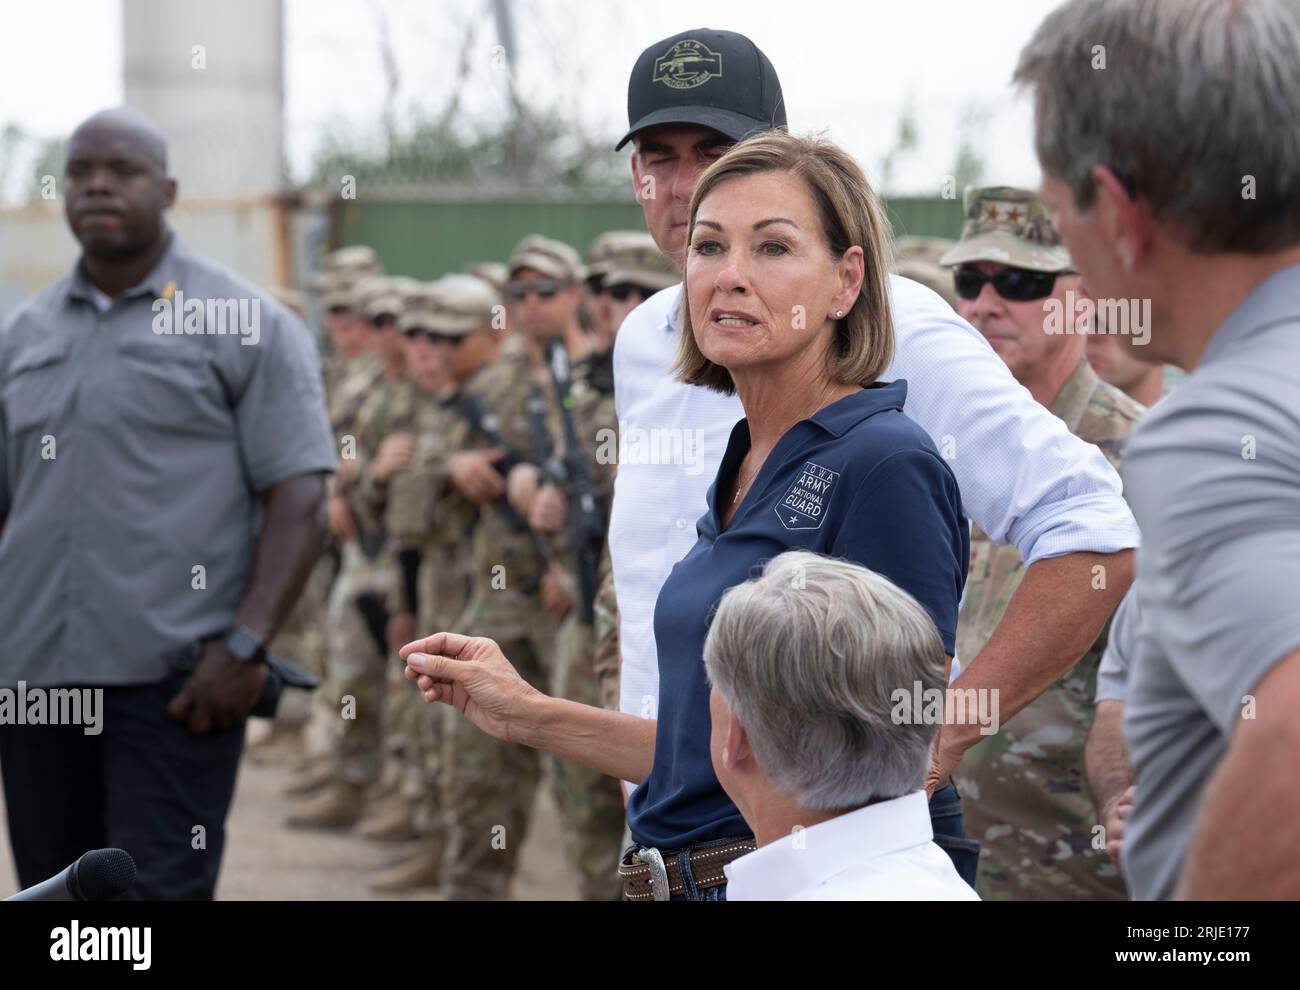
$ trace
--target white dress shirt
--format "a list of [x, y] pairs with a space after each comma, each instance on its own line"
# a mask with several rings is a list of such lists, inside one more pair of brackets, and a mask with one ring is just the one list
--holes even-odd
[[[966, 514], [996, 542], [1014, 544], [1028, 565], [1043, 558], [1084, 551], [1111, 553], [1139, 545], [1137, 525], [1121, 494], [1120, 478], [1095, 446], [1079, 439], [1015, 380], [986, 341], [937, 294], [911, 279], [889, 276], [896, 344], [894, 360], [880, 380], [908, 380], [905, 412], [927, 431], [955, 474]], [[620, 619], [620, 709], [642, 717], [657, 718], [658, 662], [652, 619], [658, 594], [671, 569], [696, 543], [696, 521], [706, 510], [706, 494], [724, 454], [732, 427], [744, 414], [739, 398], [678, 382], [671, 374], [679, 332], [680, 284], [655, 294], [630, 314], [617, 333], [613, 359], [620, 446], [609, 539]]]
[[976, 892], [961, 879], [948, 855], [934, 842], [926, 793], [918, 791], [897, 798], [877, 803], [794, 832], [734, 860], [723, 868], [728, 880], [727, 901], [785, 900], [980, 900]]

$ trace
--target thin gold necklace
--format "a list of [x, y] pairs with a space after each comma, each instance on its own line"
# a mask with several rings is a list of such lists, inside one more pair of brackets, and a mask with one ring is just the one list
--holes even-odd
[[[760, 472], [766, 459], [765, 457], [752, 471], [748, 481], [738, 487], [733, 499], [732, 506], [736, 505]], [[814, 414], [827, 404], [827, 399], [834, 391], [837, 386], [833, 383], [823, 394], [820, 401], [814, 409]]]
[[762, 467], [763, 461], [760, 461], [756, 468], [752, 471], [748, 480], [746, 483], [738, 487], [733, 499], [732, 506], [740, 501], [742, 495], [753, 482]]

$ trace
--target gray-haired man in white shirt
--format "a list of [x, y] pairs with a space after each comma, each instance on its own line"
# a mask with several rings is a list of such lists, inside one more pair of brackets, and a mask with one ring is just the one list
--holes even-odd
[[938, 725], [923, 718], [898, 718], [897, 690], [943, 691], [947, 655], [937, 629], [922, 605], [883, 577], [859, 565], [803, 551], [788, 551], [771, 560], [761, 577], [730, 589], [722, 599], [705, 643], [704, 660], [711, 684], [712, 761], [717, 778], [753, 830], [759, 848], [726, 865], [728, 900], [979, 900], [946, 853], [935, 844], [923, 786]]

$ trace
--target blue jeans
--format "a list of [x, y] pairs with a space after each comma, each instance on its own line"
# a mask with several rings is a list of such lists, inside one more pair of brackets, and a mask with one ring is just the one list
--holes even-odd
[[966, 837], [960, 797], [954, 782], [950, 782], [934, 793], [929, 803], [929, 808], [935, 843], [948, 854], [961, 878], [971, 887], [975, 888], [980, 846], [978, 841]]
[[[975, 885], [980, 847], [978, 842], [965, 836], [964, 821], [960, 798], [954, 783], [950, 782], [932, 796], [929, 805], [934, 840], [950, 857], [959, 875], [973, 889]], [[666, 865], [670, 860], [675, 860], [686, 887], [684, 893], [671, 895], [671, 900], [726, 901], [726, 883], [702, 890], [697, 887], [690, 863], [690, 854], [694, 851], [732, 843], [745, 836], [719, 839], [676, 850], [661, 850]], [[633, 846], [630, 851], [635, 852], [637, 847]]]

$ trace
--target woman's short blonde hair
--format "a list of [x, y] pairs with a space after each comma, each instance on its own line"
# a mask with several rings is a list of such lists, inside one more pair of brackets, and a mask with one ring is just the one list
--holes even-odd
[[[851, 246], [860, 246], [864, 254], [864, 277], [861, 292], [843, 318], [838, 319], [834, 339], [827, 353], [827, 377], [837, 384], [869, 385], [882, 375], [893, 358], [894, 334], [888, 289], [888, 273], [892, 265], [892, 243], [889, 225], [883, 207], [860, 167], [850, 155], [821, 136], [799, 137], [777, 129], [738, 143], [707, 169], [698, 181], [690, 206], [688, 231], [692, 231], [701, 202], [720, 184], [732, 178], [774, 172], [788, 173], [804, 181], [815, 203], [830, 256], [837, 263]], [[705, 357], [697, 345], [691, 321], [687, 281], [684, 285], [682, 311], [683, 325], [674, 370], [679, 380], [727, 394], [735, 392], [730, 372]]]

